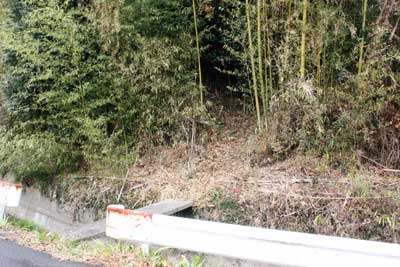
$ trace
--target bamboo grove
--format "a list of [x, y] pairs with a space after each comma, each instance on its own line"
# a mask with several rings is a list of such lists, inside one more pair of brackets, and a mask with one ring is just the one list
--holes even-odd
[[[386, 23], [391, 23], [387, 30], [393, 34], [398, 31], [398, 2], [394, 1], [390, 4], [386, 1], [371, 2], [368, 6], [368, 0], [356, 1], [333, 1], [329, 4], [324, 1], [284, 1], [262, 0], [253, 2], [246, 0], [245, 4], [246, 14], [247, 47], [242, 48], [248, 50], [253, 97], [259, 130], [267, 127], [271, 98], [287, 86], [286, 82], [296, 81], [297, 85], [309, 83], [315, 86], [326, 88], [330, 87], [334, 90], [341, 82], [338, 71], [347, 71], [346, 76], [356, 72], [359, 83], [363, 78], [363, 74], [368, 74], [366, 70], [363, 70], [368, 33], [373, 34], [374, 27], [383, 26], [375, 24], [376, 16], [382, 21], [382, 16], [386, 16]], [[330, 64], [329, 53], [339, 53], [340, 49], [329, 51], [332, 40], [336, 47], [344, 36], [340, 36], [339, 31], [348, 30], [353, 38], [353, 55], [357, 55], [358, 61], [352, 60], [350, 68], [345, 70], [334, 70]], [[398, 41], [390, 37], [390, 45], [394, 49], [398, 48]], [[358, 20], [346, 21], [346, 16], [358, 17]], [[369, 30], [367, 29], [368, 23], [367, 18], [371, 18]], [[278, 24], [284, 25], [276, 32]], [[350, 12], [356, 12], [360, 11], [358, 15]], [[256, 38], [251, 36], [255, 32]], [[344, 57], [349, 55], [338, 55]], [[256, 50], [253, 48], [256, 43]], [[261, 98], [262, 108], [260, 105]], [[283, 56], [283, 60], [279, 57]]]
[[[246, 95], [251, 96], [249, 104], [253, 106], [259, 131], [265, 131], [272, 144], [277, 143], [274, 149], [278, 154], [300, 148], [307, 150], [311, 148], [318, 150], [323, 154], [332, 156], [331, 152], [339, 153], [339, 158], [345, 154], [360, 149], [367, 151], [385, 163], [399, 165], [399, 92], [399, 47], [399, 1], [324, 1], [266, 0], [252, 1], [248, 0], [241, 4], [236, 1], [223, 1], [224, 11], [228, 6], [242, 10], [229, 13], [233, 18], [230, 22], [234, 26], [225, 24], [221, 34], [225, 39], [233, 38], [237, 43], [223, 45], [226, 51], [240, 63], [235, 66], [240, 71], [232, 70], [232, 65], [228, 66], [227, 74], [247, 72], [244, 76], [242, 86], [249, 89]], [[242, 34], [237, 34], [237, 28], [241, 28]], [[232, 31], [237, 35], [232, 38]]]
[[[400, 0], [127, 0], [123, 1], [77, 0], [0, 0], [1, 102], [0, 171], [9, 172], [12, 159], [18, 159], [23, 167], [14, 171], [24, 177], [31, 174], [53, 176], [49, 169], [60, 171], [69, 168], [92, 168], [92, 162], [121, 162], [115, 155], [120, 155], [124, 164], [149, 147], [191, 139], [199, 129], [210, 128], [219, 117], [212, 112], [215, 98], [223, 105], [233, 98], [244, 113], [254, 115], [255, 131], [269, 140], [272, 152], [282, 158], [294, 151], [312, 151], [339, 161], [359, 149], [388, 166], [400, 166]], [[36, 155], [40, 166], [30, 166], [30, 160], [20, 155], [28, 153]]]

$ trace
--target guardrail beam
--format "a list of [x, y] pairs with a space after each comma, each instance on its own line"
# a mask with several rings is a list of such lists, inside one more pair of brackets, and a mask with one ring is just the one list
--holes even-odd
[[317, 267], [335, 267], [340, 266], [359, 267], [400, 267], [400, 245], [327, 236], [290, 232], [227, 224], [168, 216], [127, 210], [122, 205], [109, 206], [107, 210], [106, 235], [116, 239], [132, 241], [141, 244], [147, 244], [186, 250], [269, 264], [276, 266]]

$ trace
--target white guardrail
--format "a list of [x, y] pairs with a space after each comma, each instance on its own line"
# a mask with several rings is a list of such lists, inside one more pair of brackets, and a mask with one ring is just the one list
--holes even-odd
[[15, 184], [3, 181], [0, 181], [0, 219], [2, 219], [4, 215], [5, 209], [7, 207], [18, 207], [21, 197], [23, 187], [19, 184]]
[[268, 264], [275, 266], [321, 267], [400, 267], [400, 245], [394, 244], [335, 237], [317, 235], [274, 230], [204, 221], [147, 213], [124, 209], [122, 205], [112, 205], [107, 208], [106, 235], [115, 239], [131, 241], [147, 245], [154, 245], [228, 257]]

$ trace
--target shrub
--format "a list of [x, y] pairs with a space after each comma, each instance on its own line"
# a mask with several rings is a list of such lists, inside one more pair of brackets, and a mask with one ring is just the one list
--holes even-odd
[[[38, 148], [38, 155], [51, 154], [59, 150], [79, 155], [80, 166], [84, 166], [83, 171], [98, 170], [98, 166], [113, 169], [110, 162], [115, 162], [115, 168], [124, 169], [132, 163], [140, 148], [155, 144], [171, 143], [181, 139], [191, 118], [204, 111], [197, 106], [195, 98], [197, 94], [192, 57], [191, 37], [184, 31], [190, 27], [186, 22], [186, 12], [178, 1], [127, 1], [123, 3], [116, 1], [104, 2], [68, 1], [15, 0], [6, 1], [9, 13], [8, 19], [1, 29], [1, 34], [7, 37], [1, 47], [4, 69], [1, 85], [5, 98], [4, 105], [10, 120], [7, 125], [16, 135], [8, 141], [17, 144], [20, 137], [23, 144], [31, 144], [31, 152]], [[31, 164], [25, 162], [27, 167], [21, 170], [21, 176], [47, 176], [47, 165], [39, 164], [36, 171]], [[158, 29], [157, 11], [160, 11], [162, 30]], [[54, 174], [65, 165], [57, 160]], [[13, 156], [1, 148], [3, 155]], [[150, 16], [143, 18], [143, 11]]]
[[47, 185], [52, 182], [52, 179], [63, 171], [69, 168], [74, 168], [78, 158], [78, 154], [72, 152], [68, 147], [56, 142], [55, 138], [49, 135], [33, 135], [29, 136], [21, 135], [13, 135], [13, 133], [4, 131], [4, 128], [0, 133], [0, 171], [3, 175], [9, 173], [14, 174], [17, 180], [29, 184], [36, 180], [42, 185]]

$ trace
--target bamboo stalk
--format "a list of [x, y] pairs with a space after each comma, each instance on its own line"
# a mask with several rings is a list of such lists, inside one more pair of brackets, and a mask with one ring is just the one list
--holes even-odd
[[[329, 64], [327, 64], [327, 58], [326, 45], [323, 45], [322, 50], [322, 61], [323, 63], [321, 71], [322, 72], [321, 76], [323, 77], [321, 82], [323, 83], [325, 89], [328, 87], [329, 79], [329, 75], [327, 70], [329, 69]], [[324, 96], [326, 91], [326, 90], [324, 90]]]
[[[251, 75], [250, 70], [248, 64], [245, 64], [246, 72], [246, 77], [249, 77]], [[246, 47], [244, 47], [244, 57], [247, 61], [248, 55], [249, 57]], [[251, 80], [247, 79], [248, 87], [249, 88], [253, 87], [252, 86], [252, 84]], [[250, 107], [249, 112], [254, 108], [254, 104], [252, 100], [250, 103], [251, 109]], [[250, 99], [253, 99], [253, 93], [251, 89], [250, 92]], [[246, 103], [246, 98], [244, 94], [244, 102], [242, 103]], [[247, 105], [245, 104], [242, 106], [244, 107], [244, 111], [246, 111], [245, 109]]]
[[258, 65], [259, 79], [262, 98], [263, 109], [264, 117], [266, 117], [267, 109], [267, 102], [266, 100], [268, 96], [268, 91], [267, 91], [264, 83], [263, 66], [262, 62], [263, 56], [262, 46], [261, 21], [261, 1], [264, 1], [262, 0], [257, 0], [257, 37], [258, 57]]
[[255, 65], [254, 54], [254, 50], [252, 38], [251, 24], [250, 5], [249, 0], [246, 0], [246, 12], [247, 24], [248, 42], [249, 48], [250, 60], [252, 71], [253, 89], [256, 108], [257, 118], [257, 124], [260, 131], [261, 131], [262, 127], [261, 126], [261, 120], [260, 109], [258, 93], [257, 78]]
[[316, 67], [317, 65], [316, 78], [317, 84], [320, 85], [321, 83], [321, 49], [322, 51], [321, 46], [319, 43], [316, 55]]
[[[268, 78], [269, 86], [269, 97], [271, 97], [273, 93], [273, 86], [272, 81], [273, 83], [272, 76], [272, 64], [271, 53], [270, 36], [268, 18], [268, 9], [267, 5], [265, 11], [266, 29], [266, 34], [267, 52], [268, 64], [269, 80]], [[267, 105], [269, 102], [269, 98], [267, 98]], [[271, 0], [271, 5], [273, 2], [273, 0]]]
[[317, 22], [319, 33], [317, 37], [316, 38], [317, 45], [316, 54], [316, 69], [317, 67], [316, 74], [316, 81], [318, 85], [321, 85], [321, 53], [323, 48], [324, 36], [323, 31], [321, 31], [320, 20], [320, 14], [317, 13]]
[[300, 74], [300, 78], [303, 79], [305, 78], [305, 53], [306, 39], [306, 35], [307, 17], [307, 12], [308, 0], [304, 0], [303, 3], [303, 16], [302, 31], [301, 50], [301, 63]]
[[290, 35], [291, 27], [291, 22], [290, 24], [292, 13], [292, 0], [289, 0], [288, 7], [288, 13], [286, 23], [286, 27], [285, 44], [283, 68], [283, 71], [284, 77], [281, 77], [281, 81], [291, 78], [289, 76], [289, 66], [288, 68], [289, 60], [289, 47], [288, 47]]
[[[265, 25], [265, 29], [263, 32], [263, 39], [264, 43], [267, 43], [268, 38], [267, 33], [268, 29], [267, 10], [267, 5], [266, 0], [263, 0], [262, 3], [262, 10], [264, 21], [263, 21]], [[268, 80], [269, 74], [268, 69], [269, 68], [265, 67], [265, 73], [264, 71], [265, 81], [265, 93], [264, 97], [267, 104], [267, 108], [269, 105], [269, 98], [268, 94], [269, 90], [268, 86], [269, 84], [269, 78]], [[269, 67], [268, 52], [268, 47], [264, 45], [263, 48], [264, 65]], [[267, 128], [268, 127], [268, 123], [266, 123]]]
[[201, 54], [199, 41], [199, 37], [197, 21], [197, 12], [195, 0], [192, 0], [192, 4], [194, 21], [195, 30], [196, 46], [197, 53], [198, 69], [199, 80], [200, 100], [200, 104], [203, 105], [203, 88], [202, 73], [201, 58]]
[[[264, 57], [265, 65], [267, 66], [265, 72], [265, 88], [266, 92], [265, 99], [266, 97], [267, 109], [269, 106], [269, 100], [273, 93], [272, 76], [271, 52], [270, 37], [268, 15], [268, 6], [266, 2], [266, 0], [263, 0], [263, 14], [265, 26], [264, 37], [263, 35], [264, 43], [266, 44], [264, 48]], [[271, 4], [272, 4], [272, 0], [271, 0]]]
[[362, 20], [362, 24], [361, 35], [362, 35], [360, 45], [359, 61], [358, 66], [358, 76], [359, 80], [362, 72], [364, 54], [365, 38], [365, 37], [366, 17], [368, 0], [363, 0], [362, 16], [363, 16]]

